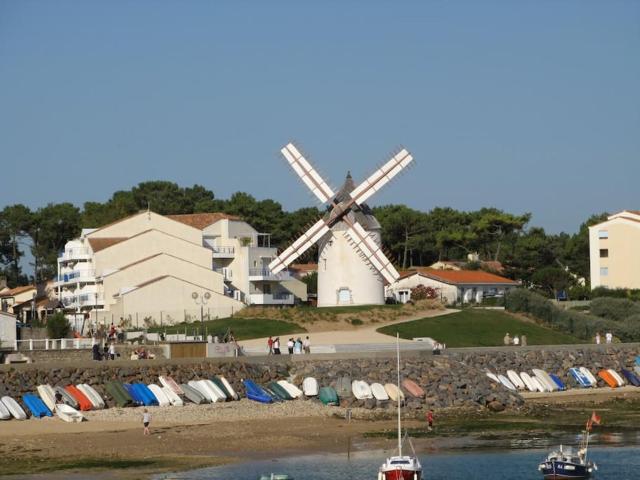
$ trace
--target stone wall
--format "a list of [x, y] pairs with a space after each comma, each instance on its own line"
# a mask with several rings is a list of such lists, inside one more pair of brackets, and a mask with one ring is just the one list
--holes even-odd
[[[27, 392], [33, 392], [39, 384], [61, 385], [87, 383], [94, 386], [110, 406], [112, 402], [102, 385], [109, 380], [129, 382], [157, 383], [159, 375], [171, 376], [179, 383], [223, 374], [240, 394], [244, 393], [241, 380], [249, 378], [261, 383], [288, 378], [299, 386], [305, 376], [315, 376], [321, 386], [328, 385], [334, 386], [339, 378], [344, 375], [369, 382], [396, 383], [396, 360], [392, 352], [372, 354], [336, 356], [295, 356], [247, 357], [230, 360], [212, 359], [95, 362], [84, 361], [72, 366], [67, 362], [6, 366], [0, 366], [0, 394], [7, 394], [19, 399]], [[640, 351], [638, 344], [598, 348], [576, 347], [563, 347], [559, 349], [486, 349], [449, 351], [446, 355], [436, 356], [423, 352], [404, 353], [401, 364], [402, 378], [411, 378], [426, 390], [426, 400], [408, 399], [406, 414], [422, 415], [425, 409], [461, 406], [499, 410], [518, 407], [524, 403], [520, 396], [489, 380], [484, 373], [488, 370], [504, 374], [509, 369], [520, 371], [542, 368], [560, 375], [568, 384], [573, 384], [566, 371], [571, 366], [585, 366], [595, 372], [601, 368], [631, 367]], [[390, 403], [379, 403], [373, 400], [357, 401], [352, 398], [343, 398], [340, 405], [370, 408], [391, 408]]]

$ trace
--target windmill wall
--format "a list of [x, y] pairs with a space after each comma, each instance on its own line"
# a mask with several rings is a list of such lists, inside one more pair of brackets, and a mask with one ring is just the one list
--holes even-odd
[[[327, 235], [320, 241], [319, 248], [318, 275], [318, 307], [325, 307], [345, 305], [371, 305], [384, 304], [384, 285], [383, 280], [379, 273], [371, 267], [367, 261], [363, 259], [343, 235], [347, 228], [344, 222], [339, 222], [332, 228], [331, 233]], [[372, 239], [379, 245], [381, 244], [380, 232], [376, 229], [368, 232]], [[345, 293], [341, 294], [342, 289], [348, 289], [349, 299], [345, 298]]]

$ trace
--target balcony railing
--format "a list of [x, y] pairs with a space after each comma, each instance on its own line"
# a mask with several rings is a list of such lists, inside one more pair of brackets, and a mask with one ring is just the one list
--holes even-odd
[[213, 270], [217, 273], [223, 275], [224, 280], [227, 281], [231, 281], [232, 277], [232, 270], [229, 268], [223, 267], [221, 268], [214, 268]]
[[61, 261], [67, 261], [79, 259], [85, 259], [90, 257], [91, 251], [87, 248], [80, 247], [78, 248], [73, 248], [65, 250], [58, 258]]
[[294, 298], [293, 294], [289, 293], [277, 293], [273, 294], [250, 294], [250, 303], [256, 305], [292, 305], [294, 302]]
[[216, 254], [234, 256], [235, 254], [235, 247], [231, 246], [221, 246], [213, 245], [215, 246], [211, 246], [211, 250]]
[[61, 274], [56, 277], [56, 282], [60, 284], [72, 282], [95, 281], [95, 270], [83, 270], [81, 271], [77, 271]]
[[266, 268], [249, 268], [249, 280], [254, 281], [263, 280], [282, 281], [291, 279], [291, 274], [287, 269], [277, 273], [273, 273], [270, 269]]
[[78, 295], [68, 296], [63, 296], [61, 299], [62, 304], [66, 307], [71, 307], [69, 308], [87, 306], [102, 305], [104, 304], [103, 295], [99, 294], [82, 294]]

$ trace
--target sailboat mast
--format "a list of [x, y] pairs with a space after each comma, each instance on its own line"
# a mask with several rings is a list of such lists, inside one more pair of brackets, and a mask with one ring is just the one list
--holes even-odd
[[397, 386], [398, 390], [397, 411], [398, 435], [398, 452], [399, 456], [402, 456], [402, 452], [401, 429], [401, 401], [400, 378], [400, 362], [399, 339], [399, 332], [397, 332], [396, 344], [397, 348]]

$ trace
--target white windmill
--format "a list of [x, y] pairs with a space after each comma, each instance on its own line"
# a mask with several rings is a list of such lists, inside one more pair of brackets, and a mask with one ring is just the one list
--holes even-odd
[[384, 304], [384, 282], [393, 283], [400, 275], [381, 249], [380, 226], [365, 201], [386, 184], [414, 159], [406, 149], [401, 150], [356, 188], [349, 173], [342, 187], [336, 194], [327, 184], [293, 144], [290, 143], [281, 149], [281, 153], [302, 180], [322, 203], [328, 203], [327, 213], [270, 263], [269, 268], [275, 273], [281, 271], [317, 242], [319, 247], [318, 270], [318, 306]]

